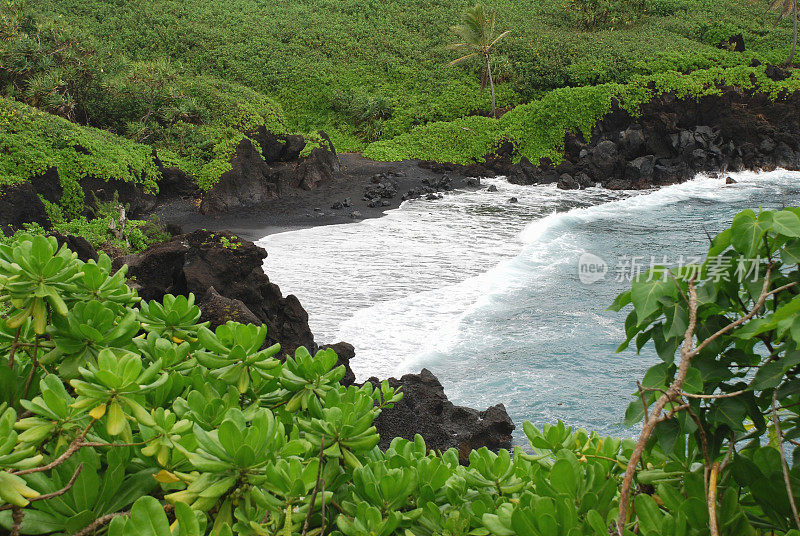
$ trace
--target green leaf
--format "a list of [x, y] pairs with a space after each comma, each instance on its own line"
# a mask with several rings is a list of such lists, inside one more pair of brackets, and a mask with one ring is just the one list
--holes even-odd
[[788, 210], [782, 210], [775, 213], [772, 218], [772, 226], [774, 231], [785, 236], [792, 237], [800, 237], [800, 218], [792, 212]]
[[132, 526], [134, 529], [133, 533], [142, 535], [153, 536], [171, 536], [168, 520], [161, 504], [158, 500], [150, 496], [145, 496], [138, 499], [134, 504], [131, 510], [130, 520], [127, 526]]
[[[64, 520], [58, 516], [35, 509], [29, 508], [24, 510], [25, 514], [21, 526], [21, 534], [32, 535], [47, 534], [64, 530]], [[11, 511], [0, 512], [0, 526], [11, 528]]]
[[688, 311], [685, 305], [682, 301], [677, 301], [672, 306], [664, 309], [666, 319], [665, 326], [667, 330], [664, 335], [667, 340], [674, 337], [683, 337], [688, 326]]
[[529, 510], [525, 510], [518, 508], [512, 513], [511, 520], [511, 526], [517, 535], [527, 534], [535, 536], [540, 534], [534, 519], [534, 513]]
[[731, 242], [736, 251], [746, 256], [750, 256], [757, 252], [762, 243], [762, 239], [770, 224], [770, 218], [764, 213], [758, 216], [753, 211], [748, 209], [739, 213], [734, 217], [731, 229], [732, 231]]
[[792, 351], [776, 360], [772, 361], [760, 366], [755, 376], [753, 384], [754, 390], [761, 390], [774, 388], [778, 386], [786, 372], [800, 364], [800, 351]]
[[682, 432], [679, 422], [675, 418], [662, 421], [656, 425], [655, 432], [659, 445], [664, 454], [668, 456], [672, 454], [678, 437]]
[[747, 407], [745, 403], [737, 398], [726, 398], [717, 400], [714, 404], [709, 414], [709, 420], [718, 424], [725, 424], [735, 431], [745, 431], [743, 423], [745, 417], [747, 413]]
[[785, 264], [800, 264], [800, 240], [793, 240], [788, 243], [782, 248], [780, 253], [781, 259]]
[[668, 365], [665, 363], [660, 363], [653, 366], [646, 372], [642, 381], [642, 386], [649, 388], [661, 388], [665, 386], [667, 382], [667, 371]]
[[639, 422], [643, 419], [644, 415], [644, 408], [641, 401], [638, 398], [629, 404], [626, 410], [625, 415], [624, 422], [626, 426], [631, 426]]
[[193, 511], [189, 506], [181, 502], [177, 502], [175, 505], [175, 509], [176, 521], [178, 522], [180, 530], [180, 536], [200, 536], [200, 528], [198, 520]]
[[713, 238], [707, 254], [708, 257], [714, 257], [719, 255], [725, 251], [731, 244], [732, 230], [729, 227]]
[[617, 296], [611, 306], [608, 307], [607, 311], [619, 312], [622, 308], [631, 303], [631, 291], [625, 291]]
[[[632, 283], [631, 292], [631, 298], [639, 322], [641, 323], [651, 315], [659, 310], [662, 306], [660, 299], [666, 296], [674, 297], [677, 293], [677, 289], [673, 281], [661, 278], [661, 273], [657, 269], [646, 272], [639, 277]], [[654, 280], [649, 281], [647, 280], [651, 273]]]
[[596, 536], [607, 536], [609, 532], [608, 527], [605, 522], [602, 516], [595, 510], [590, 510], [585, 517], [587, 522], [594, 532]]
[[634, 501], [636, 514], [639, 520], [640, 527], [644, 530], [644, 534], [648, 535], [655, 534], [661, 534], [661, 530], [663, 522], [663, 516], [654, 500], [650, 495], [644, 494], [638, 494]]
[[683, 391], [689, 393], [695, 394], [702, 393], [703, 383], [701, 371], [694, 367], [690, 367], [687, 372], [687, 374], [683, 384]]
[[779, 385], [784, 375], [784, 369], [783, 364], [779, 361], [772, 361], [761, 366], [756, 373], [753, 384], [753, 389], [760, 391], [761, 390], [774, 388]]
[[569, 461], [565, 459], [559, 459], [552, 467], [550, 475], [550, 480], [551, 486], [558, 491], [563, 493], [567, 493], [574, 497], [576, 497], [579, 484], [575, 469]]

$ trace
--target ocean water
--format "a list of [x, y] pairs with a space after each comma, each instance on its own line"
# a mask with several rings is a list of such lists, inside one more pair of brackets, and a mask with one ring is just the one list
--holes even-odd
[[[621, 422], [636, 381], [657, 358], [651, 349], [614, 354], [623, 339], [625, 312], [606, 312], [616, 295], [628, 288], [633, 274], [654, 264], [690, 262], [708, 248], [708, 237], [727, 227], [736, 213], [745, 208], [777, 208], [800, 204], [800, 173], [782, 171], [734, 174], [735, 186], [707, 177], [651, 191], [615, 192], [594, 188], [581, 191], [561, 191], [552, 186], [516, 186], [501, 178], [484, 180], [484, 185], [495, 184], [498, 191], [453, 192], [438, 201], [410, 200], [381, 218], [350, 224], [314, 228], [271, 235], [258, 242], [269, 252], [263, 268], [284, 293], [295, 293], [308, 312], [317, 343], [348, 341], [356, 347], [356, 357], [351, 364], [359, 379], [395, 376], [428, 368], [439, 378], [452, 402], [482, 409], [502, 401], [518, 426], [514, 442], [524, 443], [521, 423], [527, 419], [538, 425], [562, 419], [569, 425], [609, 434], [633, 435]], [[579, 276], [579, 260], [595, 254], [607, 266], [604, 278], [591, 282]]]

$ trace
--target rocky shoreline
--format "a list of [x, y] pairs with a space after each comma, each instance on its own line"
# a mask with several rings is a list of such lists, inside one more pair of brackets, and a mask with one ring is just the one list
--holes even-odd
[[[438, 173], [457, 173], [480, 176], [505, 175], [510, 182], [523, 185], [554, 184], [563, 189], [579, 189], [597, 185], [614, 190], [642, 189], [684, 182], [700, 173], [721, 174], [746, 170], [769, 171], [779, 168], [800, 170], [800, 91], [774, 102], [763, 94], [745, 93], [727, 86], [717, 95], [704, 96], [697, 101], [679, 99], [670, 92], [644, 105], [635, 117], [615, 102], [610, 113], [595, 125], [589, 140], [578, 134], [569, 132], [565, 134], [563, 162], [555, 165], [545, 158], [536, 166], [523, 157], [519, 163], [512, 163], [513, 146], [506, 144], [482, 163], [466, 166], [425, 162], [420, 164]], [[789, 75], [776, 68], [772, 73], [776, 77]]]
[[[579, 133], [565, 132], [563, 161], [557, 164], [543, 158], [536, 166], [524, 158], [515, 163], [513, 144], [507, 142], [478, 164], [459, 165], [427, 161], [375, 162], [353, 153], [338, 154], [324, 132], [318, 133], [322, 141], [306, 154], [307, 141], [301, 136], [277, 136], [261, 128], [250, 135], [258, 144], [244, 138], [229, 159], [231, 167], [211, 189], [203, 194], [183, 171], [162, 165], [154, 154], [163, 178], [158, 196], [147, 194], [128, 182], [81, 179], [89, 213], [95, 200], [108, 201], [117, 193], [132, 217], [153, 216], [189, 231], [197, 229], [228, 230], [253, 240], [278, 232], [324, 225], [348, 223], [378, 217], [410, 198], [424, 196], [434, 199], [449, 189], [480, 188], [480, 177], [504, 175], [515, 185], [554, 184], [563, 189], [578, 189], [598, 185], [611, 189], [641, 189], [683, 182], [700, 173], [722, 173], [745, 170], [800, 169], [800, 91], [773, 101], [766, 95], [723, 86], [718, 93], [693, 100], [667, 93], [642, 106], [635, 116], [614, 103], [609, 113], [595, 125], [588, 140]], [[19, 228], [24, 222], [36, 222], [49, 229], [50, 223], [40, 197], [56, 203], [62, 195], [57, 169], [50, 169], [29, 182], [0, 189], [0, 229]], [[773, 66], [766, 73], [777, 81], [791, 74]]]
[[[246, 236], [256, 238], [281, 231], [322, 225], [346, 223], [379, 216], [411, 197], [423, 195], [435, 198], [438, 192], [456, 189], [480, 187], [480, 177], [506, 176], [509, 182], [523, 185], [554, 184], [563, 189], [578, 189], [599, 185], [613, 190], [642, 189], [684, 182], [700, 173], [719, 174], [745, 170], [800, 169], [800, 92], [773, 100], [763, 93], [745, 92], [737, 88], [723, 86], [718, 93], [695, 100], [678, 98], [674, 93], [667, 93], [646, 104], [634, 116], [614, 102], [610, 112], [595, 125], [587, 141], [580, 133], [566, 132], [564, 143], [564, 160], [556, 165], [545, 158], [536, 166], [524, 158], [515, 163], [513, 144], [507, 142], [482, 162], [466, 166], [428, 161], [374, 162], [355, 154], [338, 154], [339, 171], [331, 174], [332, 179], [316, 182], [313, 189], [296, 189], [285, 195], [254, 206], [243, 206], [234, 213], [221, 213], [199, 217], [196, 210], [175, 211], [176, 204], [166, 203], [157, 213], [167, 221], [176, 220], [187, 228], [231, 228]], [[772, 66], [766, 73], [774, 80], [783, 80], [791, 73]]]

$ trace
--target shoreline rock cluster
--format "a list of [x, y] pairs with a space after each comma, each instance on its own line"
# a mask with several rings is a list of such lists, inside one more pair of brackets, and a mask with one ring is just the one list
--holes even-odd
[[336, 152], [327, 134], [321, 131], [322, 145], [313, 149], [307, 156], [301, 156], [308, 142], [300, 135], [277, 135], [268, 131], [262, 126], [250, 136], [259, 143], [257, 147], [247, 138], [241, 139], [230, 160], [231, 167], [210, 190], [203, 195], [199, 209], [202, 214], [216, 214], [242, 207], [254, 206], [269, 200], [284, 196], [295, 191], [315, 189], [320, 183], [332, 180], [340, 168]]
[[[639, 189], [682, 182], [700, 173], [722, 173], [745, 170], [800, 169], [800, 91], [773, 101], [763, 93], [745, 92], [735, 87], [722, 87], [718, 93], [695, 100], [681, 99], [669, 92], [643, 105], [635, 117], [614, 102], [611, 111], [595, 125], [587, 141], [580, 133], [566, 132], [564, 142], [564, 160], [557, 164], [543, 158], [537, 166], [524, 158], [514, 164], [514, 146], [508, 141], [482, 163], [460, 165], [422, 161], [401, 162], [363, 180], [363, 200], [346, 189], [339, 157], [326, 134], [320, 131], [321, 145], [302, 157], [307, 141], [300, 135], [275, 135], [263, 128], [250, 134], [257, 144], [245, 138], [237, 146], [230, 159], [231, 168], [210, 191], [202, 194], [192, 180], [179, 168], [166, 167], [153, 155], [162, 175], [159, 196], [148, 194], [132, 183], [86, 177], [80, 180], [90, 216], [96, 201], [110, 201], [116, 194], [120, 202], [128, 206], [129, 216], [135, 218], [150, 213], [157, 207], [186, 207], [199, 216], [217, 218], [232, 211], [261, 210], [266, 204], [291, 197], [298, 203], [310, 195], [351, 220], [374, 216], [404, 200], [419, 197], [438, 199], [439, 193], [463, 186], [470, 187], [470, 177], [505, 175], [514, 184], [555, 184], [564, 189], [578, 189], [599, 185], [611, 189]], [[0, 228], [6, 233], [34, 221], [49, 230], [52, 226], [40, 197], [57, 203], [63, 194], [57, 169], [51, 168], [28, 182], [0, 188]], [[412, 168], [423, 168], [427, 177], [415, 182], [404, 175]], [[790, 75], [780, 67], [770, 67], [766, 74], [777, 81]], [[337, 202], [334, 192], [343, 192]], [[200, 199], [199, 208], [191, 204]]]
[[[736, 88], [724, 87], [718, 95], [705, 96], [697, 101], [679, 99], [671, 92], [643, 105], [638, 115], [634, 116], [614, 102], [610, 112], [594, 126], [589, 141], [579, 133], [566, 132], [564, 146], [564, 160], [556, 165], [546, 158], [536, 165], [524, 158], [513, 164], [513, 144], [503, 144], [495, 154], [487, 156], [485, 163], [463, 166], [422, 161], [420, 165], [438, 172], [455, 172], [482, 176], [505, 175], [511, 183], [524, 185], [556, 183], [561, 189], [576, 189], [599, 185], [611, 189], [640, 189], [683, 182], [700, 173], [722, 173], [746, 170], [800, 169], [800, 91], [776, 101], [761, 93], [745, 93]], [[779, 78], [786, 74], [776, 67], [770, 71], [771, 76]]]

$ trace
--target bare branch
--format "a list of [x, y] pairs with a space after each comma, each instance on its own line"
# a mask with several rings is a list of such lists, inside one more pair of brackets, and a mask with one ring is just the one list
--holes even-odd
[[[84, 464], [80, 462], [75, 472], [69, 481], [66, 486], [54, 492], [37, 496], [29, 500], [32, 502], [46, 500], [57, 497], [64, 494], [71, 489], [81, 472]], [[15, 508], [11, 505], [8, 504], [0, 507], [0, 511], [6, 510]]]
[[644, 389], [641, 382], [637, 381], [637, 385], [639, 393], [639, 396], [641, 400], [643, 407], [644, 416], [643, 420], [645, 424], [649, 421], [648, 410], [648, 406], [645, 397], [644, 393]]
[[23, 475], [47, 471], [56, 467], [62, 464], [79, 450], [84, 445], [83, 440], [96, 421], [92, 421], [81, 433], [69, 446], [65, 452], [48, 464], [41, 466], [19, 471], [11, 473], [17, 475]]
[[[670, 417], [685, 407], [681, 405], [673, 409], [666, 417], [662, 417], [662, 413], [667, 404], [688, 395], [681, 390], [691, 364], [691, 360], [701, 351], [718, 338], [752, 319], [763, 306], [767, 298], [797, 284], [791, 283], [769, 291], [771, 271], [774, 266], [770, 265], [767, 271], [761, 293], [753, 308], [744, 316], [722, 328], [693, 348], [693, 343], [697, 322], [697, 294], [695, 284], [696, 273], [693, 273], [688, 282], [689, 292], [689, 323], [684, 335], [684, 341], [680, 349], [681, 361], [675, 379], [666, 392], [654, 403], [649, 420], [644, 425], [628, 464], [621, 489], [617, 529], [618, 536], [624, 536], [624, 526], [627, 521], [631, 488], [638, 463], [657, 423]], [[711, 394], [710, 398], [721, 398]], [[732, 393], [729, 396], [739, 396]], [[800, 529], [800, 520], [797, 525]]]
[[768, 291], [772, 266], [770, 266], [765, 277], [764, 283], [761, 294], [757, 302], [751, 310], [746, 315], [722, 328], [703, 341], [692, 353], [691, 357], [695, 356], [713, 341], [753, 318], [761, 308], [768, 297], [771, 296], [796, 285], [795, 282], [784, 285], [772, 291]]
[[724, 471], [726, 467], [731, 460], [734, 452], [735, 452], [735, 436], [732, 432], [729, 441], [729, 447], [728, 452], [725, 457], [720, 467], [720, 472]]
[[321, 485], [324, 453], [324, 436], [322, 436], [319, 457], [318, 471], [316, 483], [310, 500], [309, 507], [304, 523], [301, 536], [306, 536], [315, 504], [317, 495]]
[[10, 534], [12, 536], [20, 536], [21, 526], [23, 521], [24, 515], [24, 510], [14, 505], [12, 515], [12, 528]]
[[746, 392], [744, 390], [734, 392], [721, 394], [696, 394], [688, 393], [681, 391], [680, 395], [684, 397], [698, 399], [713, 399], [732, 398], [740, 395]]
[[72, 536], [87, 536], [93, 533], [98, 529], [111, 521], [116, 517], [130, 515], [130, 511], [125, 511], [123, 512], [118, 512], [104, 515], [97, 519], [89, 525], [81, 530], [71, 535]]
[[719, 462], [714, 462], [711, 469], [709, 479], [707, 497], [707, 504], [709, 516], [709, 528], [711, 536], [719, 536], [718, 522], [716, 510], [717, 496], [717, 482], [720, 466]]
[[783, 436], [780, 424], [777, 407], [777, 389], [773, 390], [772, 405], [772, 418], [775, 428], [778, 444], [778, 448], [781, 458], [784, 481], [793, 516], [796, 525], [800, 530], [800, 518], [791, 487], [789, 476], [789, 469], [785, 452], [783, 448]]
[[[689, 323], [684, 336], [684, 341], [681, 351], [681, 361], [677, 375], [667, 392], [660, 396], [654, 404], [649, 421], [645, 423], [629, 460], [620, 493], [619, 511], [617, 521], [617, 536], [624, 536], [624, 527], [627, 520], [631, 488], [639, 461], [665, 406], [680, 396], [682, 386], [689, 369], [692, 353], [693, 339], [697, 321], [697, 294], [695, 286], [695, 274], [693, 274], [688, 283], [689, 295]], [[673, 409], [672, 414], [677, 410]]]
[[[71, 536], [87, 536], [92, 534], [100, 528], [107, 524], [117, 517], [130, 515], [130, 511], [121, 511], [123, 512], [118, 512], [107, 514], [98, 518], [89, 525], [77, 532], [72, 534]], [[175, 507], [171, 504], [164, 504], [163, 508], [165, 512], [171, 512]]]

